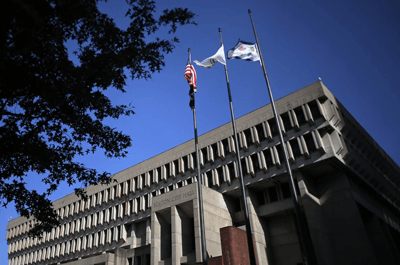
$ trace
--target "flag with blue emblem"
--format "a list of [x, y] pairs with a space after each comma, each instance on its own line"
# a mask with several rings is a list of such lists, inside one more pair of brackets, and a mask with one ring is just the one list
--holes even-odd
[[236, 46], [233, 48], [229, 50], [227, 55], [228, 59], [242, 59], [252, 61], [260, 61], [260, 57], [258, 51], [257, 46], [255, 43], [251, 43], [239, 40]]

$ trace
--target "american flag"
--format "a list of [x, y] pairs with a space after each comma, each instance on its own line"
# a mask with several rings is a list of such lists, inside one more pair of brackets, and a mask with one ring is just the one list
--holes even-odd
[[185, 69], [184, 76], [187, 81], [189, 84], [189, 85], [193, 87], [194, 92], [197, 92], [197, 77], [196, 72], [193, 66], [189, 61]]

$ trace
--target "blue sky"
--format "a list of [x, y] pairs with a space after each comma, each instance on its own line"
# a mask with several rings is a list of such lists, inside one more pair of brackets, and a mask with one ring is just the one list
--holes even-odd
[[[196, 21], [198, 26], [189, 25], [178, 29], [177, 34], [180, 40], [172, 54], [165, 56], [166, 65], [162, 72], [154, 74], [151, 80], [128, 80], [125, 94], [111, 90], [107, 92], [116, 104], [132, 104], [135, 108], [135, 115], [117, 120], [107, 120], [108, 124], [130, 135], [133, 140], [128, 156], [123, 159], [108, 159], [100, 153], [78, 158], [82, 162], [101, 171], [116, 173], [193, 138], [193, 116], [188, 104], [188, 85], [182, 76], [188, 57], [188, 47], [192, 52], [192, 60], [202, 60], [214, 54], [220, 48], [219, 27], [222, 31], [225, 52], [236, 45], [238, 39], [251, 42], [255, 40], [247, 9], [251, 9], [273, 94], [276, 100], [317, 81], [320, 76], [322, 81], [396, 163], [400, 164], [399, 144], [397, 139], [400, 119], [400, 88], [398, 80], [400, 72], [400, 4], [398, 0], [378, 1], [367, 0], [337, 1], [286, 0], [261, 1], [253, 0], [209, 1], [162, 1], [156, 1], [158, 10], [174, 7], [186, 7], [197, 14]], [[224, 69], [220, 63], [209, 69], [196, 67], [198, 79], [198, 91], [196, 98], [198, 133], [202, 134], [230, 121], [230, 115]], [[256, 62], [229, 60], [227, 64], [229, 73], [235, 116], [239, 117], [268, 103], [269, 97], [260, 65]], [[6, 209], [0, 209], [0, 260], [7, 264], [6, 226], [9, 218], [18, 216], [11, 205]], [[126, 27], [129, 22], [124, 19], [125, 9], [124, 0], [109, 0], [106, 4], [102, 3], [100, 8], [115, 18], [118, 26]], [[74, 191], [63, 183], [58, 191], [51, 196], [52, 201]], [[46, 188], [39, 183], [40, 177], [32, 175], [28, 181], [31, 188], [42, 190]], [[168, 37], [162, 33], [160, 37]]]

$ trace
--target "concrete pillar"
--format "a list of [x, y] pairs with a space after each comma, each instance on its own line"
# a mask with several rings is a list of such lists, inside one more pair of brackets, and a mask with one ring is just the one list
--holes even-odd
[[181, 218], [178, 212], [178, 208], [176, 206], [172, 206], [171, 209], [171, 227], [172, 247], [172, 265], [180, 265], [180, 259], [182, 256], [182, 240], [181, 227], [182, 225]]
[[148, 219], [146, 221], [146, 245], [151, 244], [151, 221], [152, 220]]
[[301, 198], [302, 204], [306, 218], [310, 234], [311, 239], [318, 264], [323, 265], [330, 265], [337, 264], [329, 236], [329, 232], [321, 206], [322, 203], [319, 198], [318, 198], [312, 194], [315, 194], [315, 188], [311, 179], [297, 171], [294, 176], [297, 180], [300, 192], [299, 198]]
[[201, 232], [200, 221], [199, 210], [198, 201], [199, 200], [195, 199], [191, 202], [193, 202], [193, 206], [194, 226], [195, 244], [196, 262], [202, 262], [202, 253], [201, 236]]
[[161, 258], [161, 227], [160, 222], [158, 218], [158, 216], [156, 212], [152, 212], [151, 215], [151, 229], [152, 233], [151, 242], [151, 264], [158, 264]]
[[[256, 254], [257, 263], [261, 265], [261, 264], [265, 264], [265, 265], [269, 264], [267, 256], [267, 250], [266, 237], [262, 223], [257, 214], [257, 210], [256, 210], [259, 206], [254, 192], [250, 192], [246, 190], [248, 206], [250, 226], [254, 240], [254, 247]], [[246, 240], [247, 242], [247, 237]]]
[[[355, 264], [355, 260], [359, 264], [376, 264], [378, 263], [374, 254], [373, 247], [370, 242], [366, 231], [356, 202], [354, 198], [346, 174], [334, 174], [332, 175], [323, 175], [317, 180], [303, 175], [305, 186], [312, 196], [304, 192], [304, 186], [300, 181], [299, 185], [305, 213], [317, 259], [319, 264]], [[323, 216], [318, 218], [317, 214], [318, 205], [320, 205]], [[326, 226], [326, 230], [322, 227], [323, 222], [318, 221], [322, 217]], [[314, 204], [306, 203], [306, 200], [315, 202]], [[328, 259], [325, 253], [330, 254]]]
[[137, 226], [136, 223], [132, 223], [131, 228], [131, 233], [132, 243], [131, 248], [135, 248], [137, 247], [136, 244], [136, 230]]

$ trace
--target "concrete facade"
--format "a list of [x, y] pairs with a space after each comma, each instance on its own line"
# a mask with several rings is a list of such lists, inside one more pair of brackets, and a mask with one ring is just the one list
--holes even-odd
[[[276, 101], [279, 115], [300, 200], [301, 208], [305, 215], [316, 259], [320, 265], [347, 264], [400, 264], [400, 169], [348, 112], [325, 86], [319, 81]], [[108, 186], [90, 186], [85, 189], [90, 198], [85, 203], [72, 193], [54, 202], [53, 206], [60, 218], [61, 225], [39, 239], [29, 238], [27, 234], [29, 228], [35, 221], [20, 217], [8, 222], [6, 239], [8, 244], [9, 265], [36, 264], [98, 265], [197, 264], [202, 261], [201, 251], [194, 139], [120, 172], [113, 176], [118, 182]], [[244, 174], [250, 218], [258, 264], [285, 265], [303, 263], [294, 215], [294, 210], [271, 106], [267, 105], [237, 119], [241, 160]], [[199, 137], [200, 159], [203, 187], [205, 227], [208, 257], [214, 258], [222, 255], [220, 229], [228, 226], [243, 227], [244, 220], [240, 197], [235, 146], [233, 141], [231, 124], [227, 123]]]

